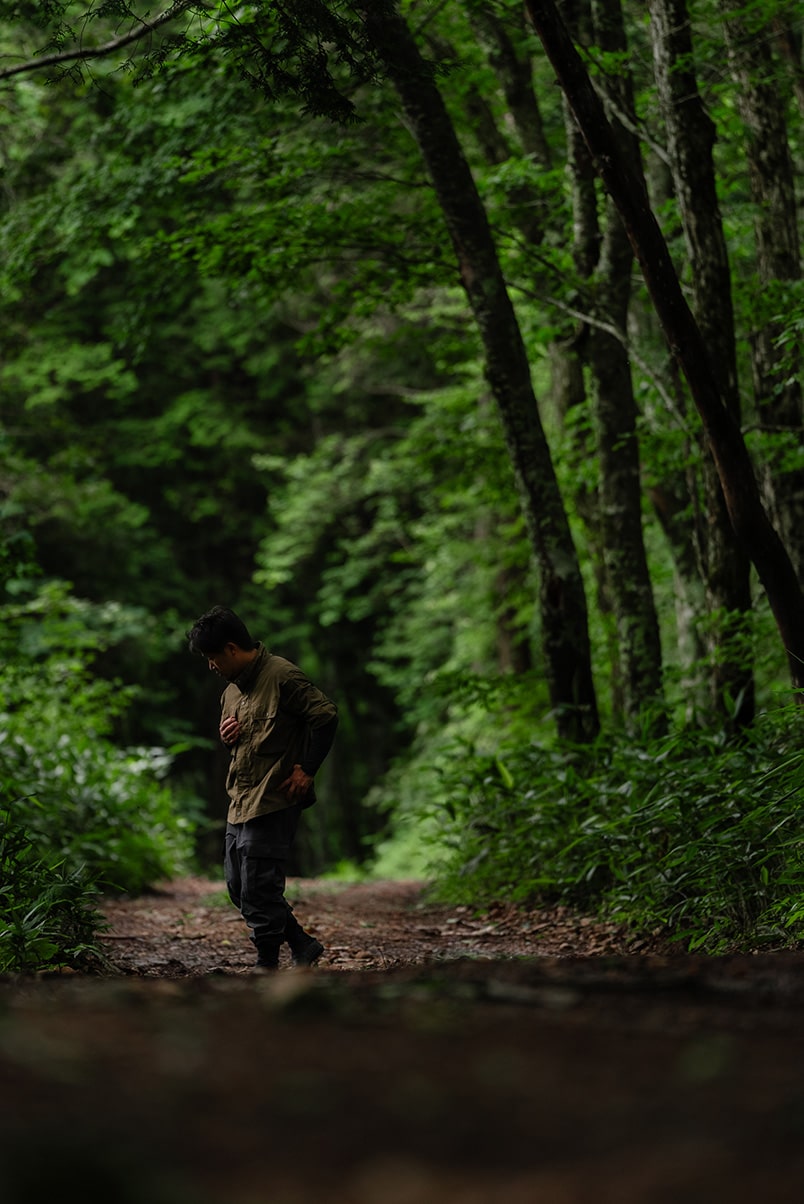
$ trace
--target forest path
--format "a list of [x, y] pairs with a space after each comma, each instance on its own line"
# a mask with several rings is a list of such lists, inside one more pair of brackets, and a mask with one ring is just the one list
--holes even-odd
[[417, 883], [333, 884], [297, 879], [288, 891], [302, 919], [328, 947], [319, 969], [257, 977], [246, 972], [253, 957], [239, 916], [219, 900], [220, 886], [196, 879], [164, 885], [156, 894], [106, 903], [111, 928], [104, 941], [120, 972], [97, 978], [69, 975], [0, 982], [0, 1180], [3, 1204], [37, 1204], [55, 1199], [94, 1204], [470, 1204], [788, 1204], [800, 1204], [804, 1174], [804, 960], [799, 953], [713, 959], [629, 948], [624, 934], [568, 914], [494, 909], [486, 916], [426, 903]]
[[[429, 902], [421, 882], [378, 881], [355, 884], [292, 878], [286, 892], [303, 925], [324, 943], [326, 951], [318, 966], [329, 971], [386, 970], [460, 957], [488, 958], [582, 955], [631, 952], [644, 948], [615, 925], [596, 923], [565, 908], [531, 911], [497, 904], [481, 917], [465, 906], [452, 907]], [[168, 883], [139, 898], [108, 899], [103, 907], [111, 929], [104, 942], [109, 957], [123, 973], [163, 977], [218, 973], [229, 974], [248, 973], [255, 959], [242, 919], [229, 902], [223, 885], [203, 878], [188, 878]], [[282, 961], [286, 966], [289, 955], [285, 948]]]

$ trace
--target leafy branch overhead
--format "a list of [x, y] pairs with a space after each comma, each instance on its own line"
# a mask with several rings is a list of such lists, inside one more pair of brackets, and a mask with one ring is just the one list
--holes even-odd
[[[302, 112], [348, 123], [357, 116], [347, 91], [377, 76], [377, 55], [366, 36], [364, 23], [350, 5], [307, 0], [302, 4], [252, 4], [200, 3], [196, 0], [177, 0], [156, 16], [122, 0], [103, 0], [74, 16], [75, 5], [68, 2], [47, 4], [45, 13], [19, 12], [27, 6], [12, 5], [13, 17], [44, 16], [56, 24], [49, 41], [27, 60], [0, 68], [0, 80], [37, 71], [47, 71], [49, 80], [58, 80], [64, 73], [80, 79], [85, 68], [95, 60], [118, 57], [120, 69], [133, 73], [135, 82], [143, 82], [191, 55], [196, 63], [221, 55], [254, 88], [269, 100], [290, 96], [301, 102]], [[112, 36], [92, 37], [108, 26], [115, 28]]]

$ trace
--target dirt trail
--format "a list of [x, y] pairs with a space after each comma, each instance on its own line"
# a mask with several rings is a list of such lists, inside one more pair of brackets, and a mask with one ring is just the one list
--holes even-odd
[[109, 902], [106, 947], [119, 972], [98, 978], [67, 976], [0, 982], [0, 1196], [5, 1204], [80, 1200], [86, 1204], [418, 1204], [721, 1204], [799, 1204], [804, 1192], [804, 959], [798, 954], [712, 959], [630, 945], [625, 933], [563, 912], [525, 913], [498, 907], [485, 916], [426, 904], [414, 883], [338, 887], [299, 880], [290, 889], [300, 917], [327, 945], [319, 969], [256, 977], [247, 973], [252, 956], [239, 916], [216, 898], [221, 889], [197, 879], [169, 885], [147, 897]]
[[[289, 884], [288, 895], [302, 923], [322, 941], [327, 949], [319, 968], [334, 971], [369, 969], [387, 970], [462, 957], [486, 959], [551, 955], [621, 953], [644, 949], [644, 942], [635, 942], [618, 926], [595, 923], [564, 908], [526, 912], [511, 906], [496, 906], [482, 916], [465, 907], [448, 907], [427, 902], [421, 882], [374, 882], [351, 885], [294, 878]], [[161, 977], [247, 973], [255, 958], [241, 917], [228, 901], [223, 885], [201, 878], [191, 878], [169, 883], [139, 899], [108, 900], [104, 909], [112, 930], [104, 942], [110, 957], [124, 973]]]

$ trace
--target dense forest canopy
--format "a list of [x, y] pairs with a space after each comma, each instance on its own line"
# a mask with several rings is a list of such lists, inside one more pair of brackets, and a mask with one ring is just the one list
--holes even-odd
[[[804, 65], [802, 10], [793, 0], [447, 0], [447, 3], [176, 3], [154, 10], [125, 0], [0, 4], [0, 439], [7, 797], [42, 793], [45, 735], [39, 776], [23, 773], [19, 740], [32, 693], [118, 699], [103, 724], [110, 757], [146, 748], [184, 816], [212, 830], [222, 812], [216, 685], [186, 653], [184, 631], [213, 602], [240, 610], [257, 637], [299, 662], [342, 706], [339, 736], [303, 859], [308, 869], [363, 861], [379, 850], [408, 867], [422, 832], [477, 886], [474, 869], [507, 855], [495, 808], [514, 829], [510, 857], [492, 887], [522, 894], [564, 881], [548, 861], [591, 800], [581, 796], [598, 771], [610, 775], [603, 793], [635, 795], [641, 775], [631, 754], [656, 766], [664, 741], [685, 740], [698, 773], [719, 753], [744, 758], [740, 774], [786, 765], [784, 798], [801, 799], [793, 766], [798, 717], [782, 710], [804, 686], [804, 492], [800, 343], [804, 312], [800, 229]], [[572, 866], [565, 879], [596, 884], [611, 872]]]

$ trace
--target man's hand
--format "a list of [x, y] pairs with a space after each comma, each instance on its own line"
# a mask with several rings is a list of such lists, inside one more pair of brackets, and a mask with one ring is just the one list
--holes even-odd
[[289, 798], [294, 799], [299, 799], [304, 797], [308, 792], [313, 782], [313, 777], [305, 772], [299, 764], [295, 764], [291, 775], [279, 786], [279, 790], [288, 794]]
[[219, 728], [220, 737], [224, 744], [231, 746], [235, 744], [239, 738], [241, 731], [241, 726], [239, 720], [232, 716], [223, 719]]

